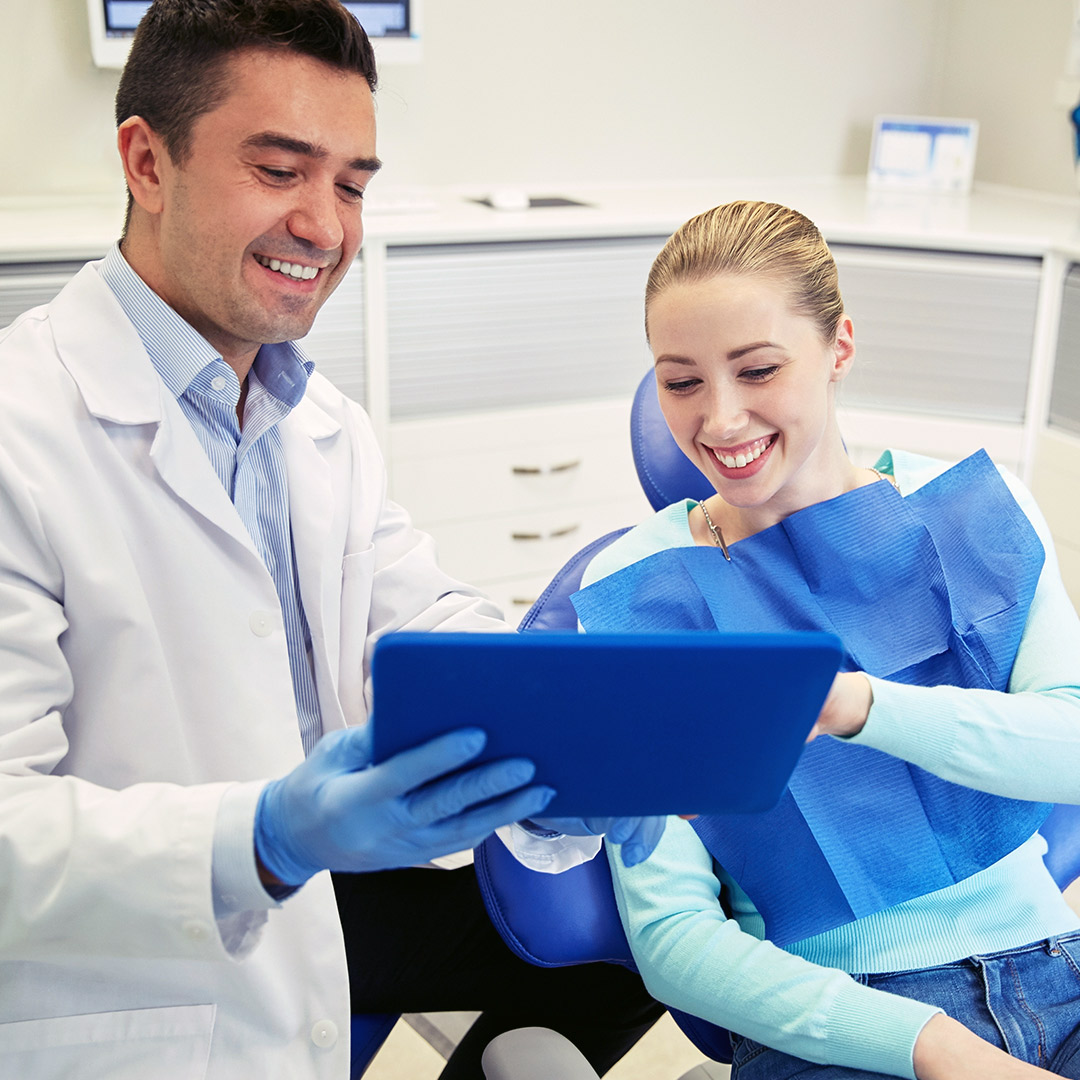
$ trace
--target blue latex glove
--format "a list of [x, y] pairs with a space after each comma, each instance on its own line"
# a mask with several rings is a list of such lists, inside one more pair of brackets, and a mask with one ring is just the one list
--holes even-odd
[[255, 819], [255, 847], [263, 866], [285, 884], [297, 886], [322, 869], [352, 872], [374, 871], [425, 863], [432, 858], [476, 846], [498, 827], [542, 811], [555, 793], [544, 786], [522, 787], [531, 780], [536, 768], [526, 759], [509, 759], [478, 766], [446, 777], [479, 754], [487, 738], [479, 729], [465, 729], [442, 736], [368, 768], [370, 735], [362, 727], [330, 732], [318, 742], [309, 757], [286, 776], [268, 784], [260, 796]]
[[608, 841], [621, 846], [621, 858], [624, 866], [631, 867], [645, 860], [653, 851], [660, 840], [666, 824], [666, 816], [645, 817], [531, 818], [536, 825], [568, 835], [604, 835]]

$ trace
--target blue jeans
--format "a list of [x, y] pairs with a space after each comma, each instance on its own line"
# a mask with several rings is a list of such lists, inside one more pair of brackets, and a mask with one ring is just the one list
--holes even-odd
[[[939, 967], [905, 972], [854, 976], [863, 985], [935, 1005], [989, 1042], [1017, 1057], [1061, 1076], [1080, 1080], [1080, 931], [988, 956], [974, 957]], [[733, 1035], [734, 1056], [731, 1080], [881, 1080], [884, 1074], [830, 1065], [818, 1065], [773, 1050], [752, 1040]]]

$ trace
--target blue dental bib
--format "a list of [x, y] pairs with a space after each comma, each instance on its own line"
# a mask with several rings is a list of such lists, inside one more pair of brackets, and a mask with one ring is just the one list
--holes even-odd
[[[838, 634], [846, 651], [842, 670], [859, 670], [900, 683], [1005, 690], [1045, 556], [1039, 538], [986, 454], [981, 450], [904, 498], [890, 483], [875, 483], [797, 512], [771, 528], [731, 545], [731, 563], [715, 548], [696, 546], [662, 551], [587, 587], [572, 598], [586, 631], [652, 631], [673, 628], [730, 631], [825, 630]], [[764, 918], [767, 937], [781, 947], [956, 883], [989, 866], [1027, 840], [1046, 818], [1051, 806], [1000, 797], [950, 783], [882, 751], [822, 737], [808, 746], [779, 805], [764, 813], [699, 817], [691, 822], [712, 855], [743, 888]], [[723, 686], [710, 694], [718, 713], [723, 711]]]

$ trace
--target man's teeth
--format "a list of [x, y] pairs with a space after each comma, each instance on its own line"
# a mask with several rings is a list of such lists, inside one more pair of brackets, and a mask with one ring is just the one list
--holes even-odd
[[757, 459], [770, 443], [770, 438], [766, 438], [755, 443], [745, 451], [736, 455], [727, 455], [716, 451], [716, 457], [728, 468], [741, 468]]
[[318, 267], [303, 265], [257, 255], [256, 258], [263, 266], [297, 280], [310, 280], [317, 276], [319, 271]]

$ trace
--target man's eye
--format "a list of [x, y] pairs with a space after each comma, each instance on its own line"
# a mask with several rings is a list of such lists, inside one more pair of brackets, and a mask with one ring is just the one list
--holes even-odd
[[282, 169], [277, 169], [269, 167], [260, 167], [264, 175], [276, 180], [289, 180], [293, 175], [291, 171]]
[[364, 190], [350, 185], [340, 185], [340, 189], [343, 195], [351, 201], [362, 201], [364, 197]]

